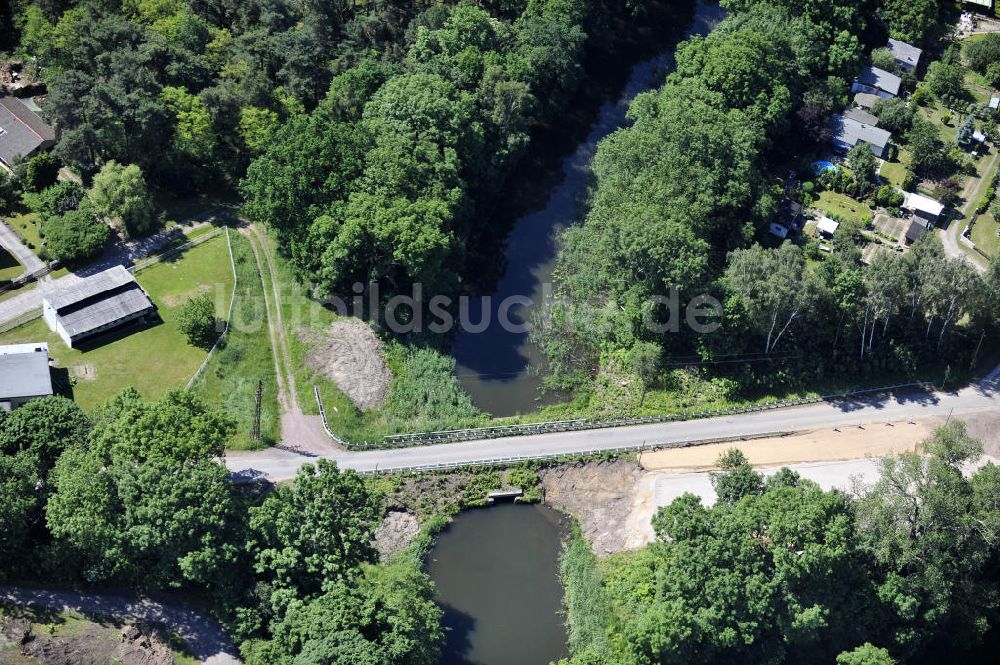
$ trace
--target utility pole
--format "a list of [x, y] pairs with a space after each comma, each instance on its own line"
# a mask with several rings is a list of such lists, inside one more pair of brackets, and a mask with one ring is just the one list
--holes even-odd
[[251, 438], [255, 441], [259, 441], [261, 437], [260, 431], [261, 409], [263, 389], [262, 381], [259, 378], [255, 396], [255, 412], [253, 428]]

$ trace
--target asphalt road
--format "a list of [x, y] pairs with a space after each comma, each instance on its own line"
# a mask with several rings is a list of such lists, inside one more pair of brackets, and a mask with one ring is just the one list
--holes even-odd
[[[322, 456], [336, 461], [340, 467], [366, 471], [401, 469], [434, 464], [460, 464], [523, 455], [546, 456], [604, 450], [627, 446], [670, 444], [702, 440], [839, 427], [884, 427], [918, 418], [969, 414], [1000, 409], [1000, 370], [999, 366], [989, 377], [980, 383], [955, 392], [906, 392], [706, 419], [594, 430], [555, 433], [426, 446], [356, 452], [334, 449]], [[264, 451], [227, 453], [225, 462], [237, 480], [264, 477], [277, 481], [293, 477], [298, 467], [316, 457], [272, 448]]]
[[16, 259], [22, 266], [26, 273], [33, 273], [41, 270], [45, 267], [45, 263], [26, 246], [19, 237], [4, 220], [0, 220], [0, 245]]
[[236, 649], [219, 623], [184, 606], [157, 602], [152, 600], [113, 594], [82, 593], [0, 586], [0, 604], [24, 605], [55, 610], [73, 610], [88, 615], [154, 622], [165, 626], [179, 635], [185, 642], [193, 656], [207, 665], [236, 665], [240, 663]]

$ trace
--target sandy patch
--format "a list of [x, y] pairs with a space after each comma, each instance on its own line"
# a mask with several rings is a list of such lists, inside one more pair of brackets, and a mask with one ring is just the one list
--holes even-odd
[[333, 381], [359, 408], [366, 409], [378, 407], [385, 400], [392, 375], [385, 362], [382, 343], [368, 325], [356, 318], [342, 318], [332, 323], [326, 335], [300, 330], [300, 337], [311, 347], [305, 358], [306, 365], [321, 375]]
[[195, 288], [183, 293], [164, 296], [163, 301], [164, 305], [169, 308], [173, 308], [183, 304], [192, 298], [206, 293], [210, 293], [214, 288], [208, 284], [202, 284]]
[[640, 457], [642, 468], [649, 470], [677, 470], [696, 471], [713, 469], [719, 456], [733, 447], [744, 451], [753, 466], [776, 466], [806, 462], [850, 460], [884, 456], [914, 450], [919, 442], [929, 437], [940, 421], [935, 418], [914, 423], [879, 424], [820, 430], [789, 436], [670, 449], [643, 453]]
[[635, 490], [642, 473], [639, 466], [629, 461], [617, 461], [564, 465], [542, 470], [539, 475], [546, 502], [577, 517], [584, 535], [597, 555], [603, 556], [632, 547], [638, 547], [634, 527], [628, 520], [629, 516], [636, 512], [636, 503], [640, 500]]
[[86, 381], [91, 382], [96, 380], [96, 370], [93, 364], [87, 363], [85, 364], [75, 365], [70, 368], [70, 373], [77, 381]]

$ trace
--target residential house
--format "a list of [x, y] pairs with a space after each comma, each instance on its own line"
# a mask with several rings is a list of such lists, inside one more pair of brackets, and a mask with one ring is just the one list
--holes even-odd
[[131, 274], [122, 266], [115, 267], [85, 278], [79, 282], [58, 292], [46, 294], [43, 299], [43, 316], [49, 327], [61, 337], [69, 347], [73, 347], [82, 341], [123, 326], [133, 321], [150, 319], [155, 313], [155, 306]]
[[944, 209], [944, 205], [933, 199], [916, 193], [904, 192], [905, 197], [904, 202], [902, 207], [907, 210], [915, 217], [927, 222], [932, 226], [936, 225]]
[[834, 115], [832, 121], [833, 146], [841, 153], [846, 153], [860, 142], [867, 143], [877, 158], [884, 158], [891, 138], [891, 133], [887, 131], [843, 115]]
[[787, 198], [783, 201], [775, 218], [770, 222], [768, 230], [771, 234], [783, 239], [787, 237], [789, 233], [798, 229], [801, 223], [801, 218], [802, 204]]
[[887, 47], [894, 57], [896, 65], [902, 70], [911, 73], [916, 70], [922, 54], [922, 50], [907, 43], [902, 41], [890, 38], [888, 41]]
[[9, 171], [12, 167], [15, 159], [19, 157], [29, 157], [52, 146], [55, 140], [54, 130], [21, 100], [11, 96], [2, 96], [0, 100], [0, 164]]
[[936, 226], [944, 210], [944, 205], [931, 198], [915, 193], [904, 192], [905, 198], [902, 207], [911, 213], [911, 222], [905, 234], [905, 240], [908, 245], [917, 241], [930, 229]]
[[900, 77], [881, 69], [869, 66], [862, 69], [856, 77], [852, 86], [852, 93], [864, 92], [884, 98], [894, 97], [898, 95], [902, 84]]
[[9, 411], [22, 405], [33, 399], [49, 396], [53, 394], [49, 364], [49, 349], [45, 342], [0, 346], [0, 410]]

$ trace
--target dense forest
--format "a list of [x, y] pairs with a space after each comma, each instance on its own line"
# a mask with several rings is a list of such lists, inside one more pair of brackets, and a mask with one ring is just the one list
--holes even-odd
[[294, 481], [270, 492], [256, 485], [235, 486], [227, 469], [216, 461], [234, 425], [225, 416], [208, 410], [190, 393], [175, 391], [154, 402], [126, 389], [89, 417], [68, 399], [53, 397], [37, 400], [8, 415], [0, 411], [0, 581], [44, 580], [44, 584], [117, 586], [146, 592], [178, 591], [201, 600], [224, 622], [248, 665], [308, 664], [435, 665], [443, 638], [430, 580], [421, 570], [426, 536], [391, 561], [380, 562], [371, 540], [384, 511], [382, 498], [355, 472], [341, 472], [326, 459], [303, 467]]
[[709, 508], [688, 493], [659, 510], [652, 521], [657, 540], [640, 551], [623, 553], [597, 563], [584, 541], [573, 542], [562, 561], [566, 583], [573, 665], [736, 663], [837, 663], [841, 665], [891, 665], [895, 663], [937, 663], [974, 653], [1000, 621], [998, 594], [1000, 467], [988, 463], [970, 476], [961, 471], [982, 454], [982, 444], [968, 436], [963, 423], [952, 421], [923, 443], [926, 456], [911, 453], [880, 459], [878, 480], [857, 486], [853, 492], [825, 491], [786, 468], [764, 479], [735, 448], [721, 457], [721, 470], [711, 478], [719, 500]]
[[[779, 214], [788, 170], [797, 155], [822, 154], [829, 144], [828, 118], [848, 104], [850, 81], [873, 48], [882, 46], [889, 34], [923, 45], [938, 25], [938, 3], [723, 0], [731, 15], [707, 37], [690, 39], [677, 50], [677, 69], [660, 89], [640, 96], [630, 107], [631, 124], [601, 143], [594, 163], [596, 182], [585, 220], [564, 232], [555, 279], [558, 297], [534, 336], [549, 357], [555, 385], [584, 386], [600, 375], [638, 383], [655, 382], [661, 367], [679, 362], [707, 367], [742, 388], [807, 385], [836, 376], [862, 377], [883, 373], [912, 374], [917, 368], [945, 359], [964, 369], [973, 361], [983, 337], [997, 332], [1000, 274], [996, 265], [982, 278], [963, 260], [947, 258], [932, 233], [906, 255], [883, 256], [867, 265], [856, 245], [861, 229], [848, 224], [834, 241], [832, 255], [825, 257], [788, 241], [776, 249], [765, 244], [767, 222]], [[676, 285], [681, 304], [708, 293], [725, 305], [715, 334], [696, 334], [684, 326], [666, 333], [651, 332], [650, 321], [665, 327], [670, 312], [652, 305], [654, 296], [669, 294]], [[893, 130], [908, 132], [920, 176], [949, 158], [932, 128], [915, 120], [913, 106], [891, 99], [879, 109]], [[852, 151], [848, 163], [874, 183], [877, 164], [868, 151]]]

